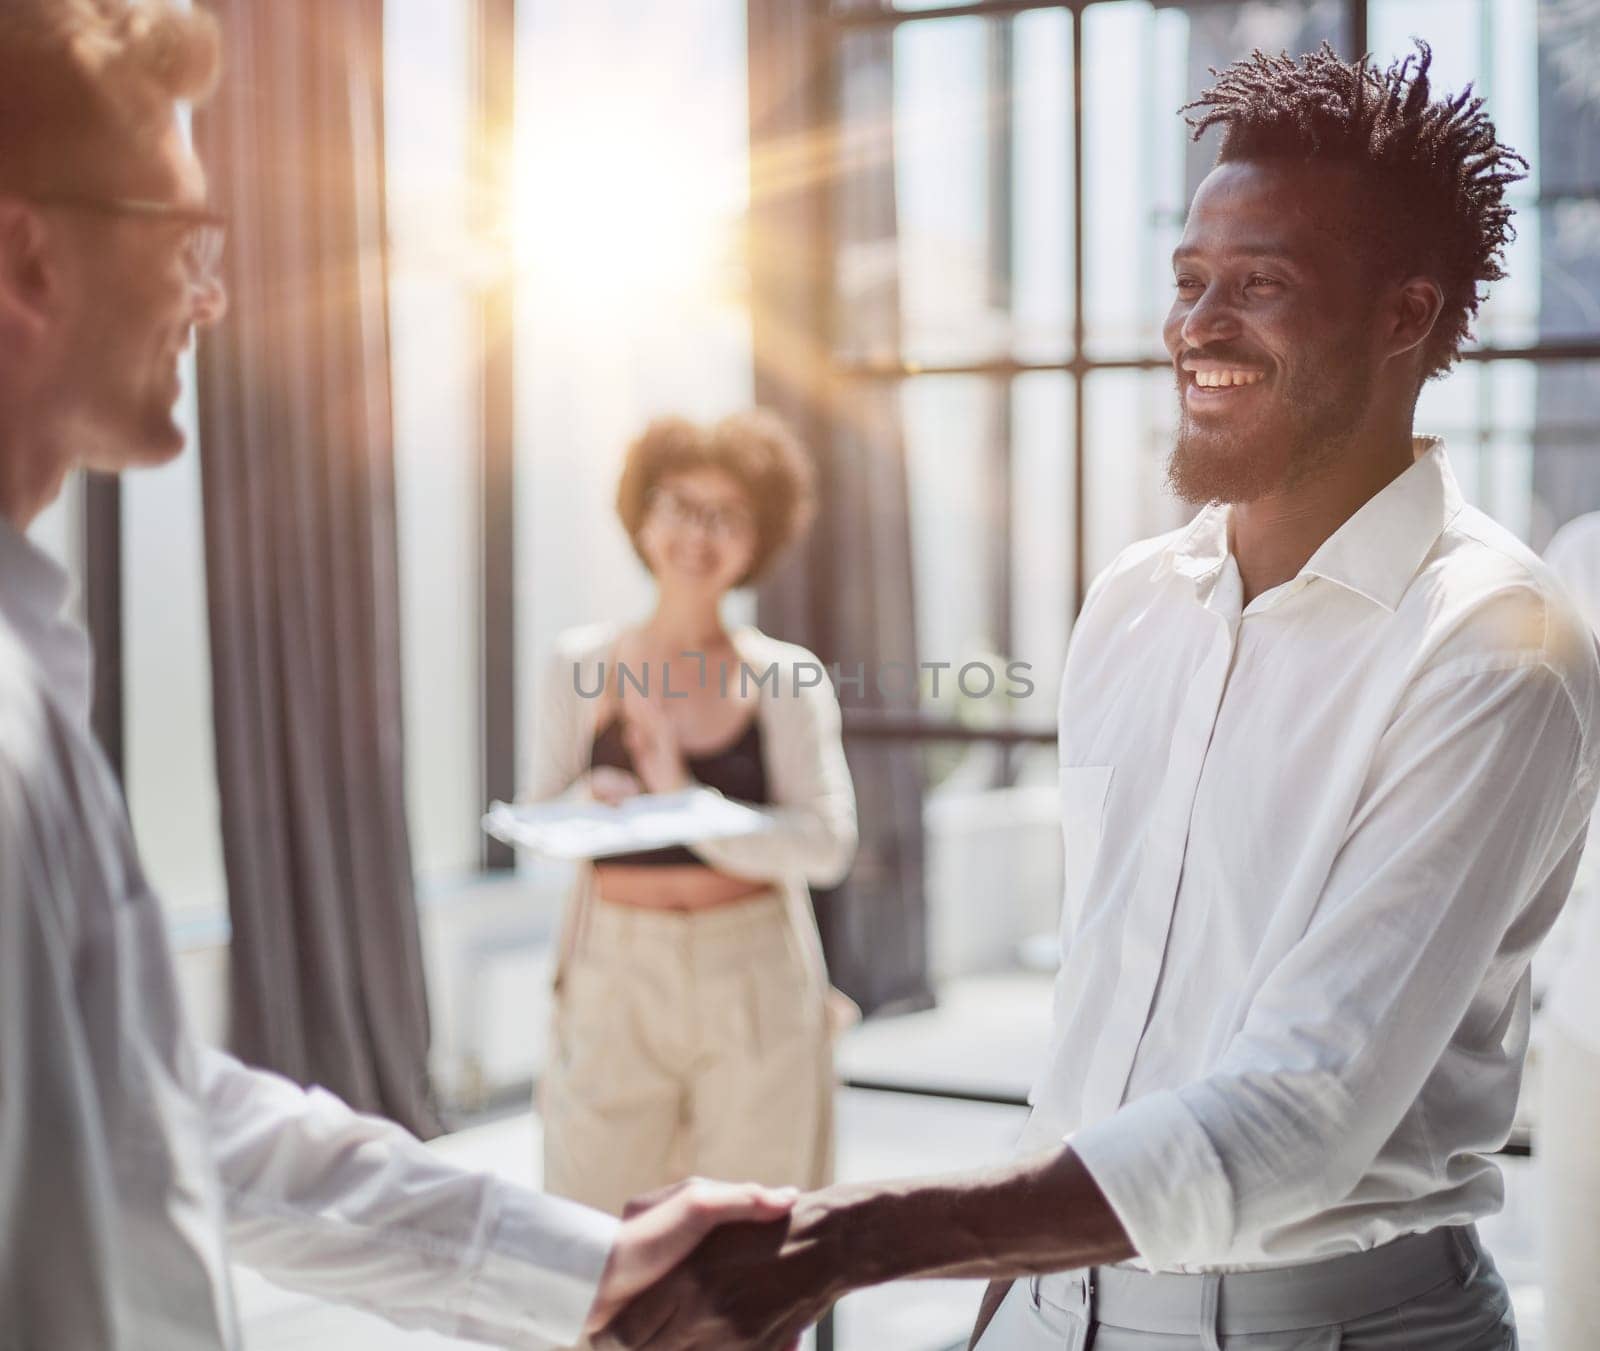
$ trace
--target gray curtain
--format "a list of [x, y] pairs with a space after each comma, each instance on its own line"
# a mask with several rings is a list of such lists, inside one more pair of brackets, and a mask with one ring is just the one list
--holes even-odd
[[231, 917], [231, 1045], [246, 1060], [331, 1089], [358, 1108], [381, 1113], [424, 1135], [438, 1132], [425, 1074], [429, 1032], [403, 796], [395, 526], [384, 259], [381, 0], [219, 0], [227, 73], [217, 97], [196, 116], [196, 136], [217, 203], [232, 219], [227, 273], [233, 308], [202, 341], [199, 396], [217, 762]]
[[[846, 719], [915, 712], [917, 700], [904, 676], [891, 671], [881, 692], [874, 674], [897, 662], [901, 673], [917, 666], [909, 507], [898, 389], [893, 382], [841, 382], [830, 375], [829, 314], [837, 308], [853, 338], [882, 353], [898, 352], [899, 306], [892, 136], [892, 35], [861, 32], [839, 47], [823, 22], [825, 0], [750, 0], [748, 11], [752, 160], [751, 256], [757, 399], [792, 420], [819, 458], [822, 492], [820, 518], [807, 544], [762, 588], [760, 623], [777, 637], [804, 643], [849, 674], [865, 666], [865, 688], [840, 686]], [[929, 1006], [920, 747], [910, 742], [851, 736], [846, 743], [859, 802], [862, 844], [852, 875], [842, 887], [817, 897], [818, 918], [833, 980], [870, 1012], [902, 1011]], [[847, 293], [827, 295], [834, 267], [830, 244], [851, 280]]]

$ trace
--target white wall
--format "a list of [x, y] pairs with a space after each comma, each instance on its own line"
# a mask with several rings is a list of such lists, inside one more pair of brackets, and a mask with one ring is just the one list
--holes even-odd
[[127, 473], [122, 477], [125, 791], [144, 866], [182, 942], [203, 940], [214, 932], [227, 904], [216, 779], [199, 453], [197, 446], [193, 356], [184, 363], [184, 394], [179, 411], [190, 441], [182, 457], [161, 468]]

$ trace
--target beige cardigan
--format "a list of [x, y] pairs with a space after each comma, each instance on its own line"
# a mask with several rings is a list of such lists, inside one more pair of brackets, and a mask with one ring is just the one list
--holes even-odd
[[[708, 865], [738, 876], [773, 883], [784, 899], [791, 923], [822, 990], [827, 988], [821, 946], [808, 885], [831, 886], [844, 879], [859, 843], [854, 792], [842, 745], [840, 709], [829, 679], [797, 689], [796, 668], [805, 668], [803, 681], [813, 680], [822, 667], [806, 648], [773, 639], [750, 626], [732, 633], [734, 646], [755, 680], [776, 663], [779, 679], [759, 686], [758, 714], [771, 803], [763, 808], [774, 828], [756, 835], [700, 843], [690, 847]], [[599, 700], [578, 692], [599, 690], [619, 633], [617, 626], [602, 623], [568, 631], [560, 636], [537, 693], [538, 720], [533, 754], [524, 777], [523, 800], [550, 800], [578, 790], [589, 766]], [[563, 919], [556, 979], [558, 989], [569, 958], [585, 937], [585, 916], [593, 891], [593, 867], [582, 865]]]

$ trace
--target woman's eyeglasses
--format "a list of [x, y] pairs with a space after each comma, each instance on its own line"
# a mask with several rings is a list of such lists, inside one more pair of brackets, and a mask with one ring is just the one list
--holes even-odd
[[742, 506], [722, 505], [702, 505], [665, 487], [652, 491], [648, 500], [651, 512], [672, 527], [684, 529], [697, 525], [712, 538], [725, 541], [743, 538], [753, 530], [755, 522], [752, 513]]
[[128, 198], [100, 198], [70, 194], [52, 194], [30, 198], [39, 205], [62, 207], [124, 218], [166, 222], [182, 228], [182, 257], [193, 285], [203, 286], [217, 281], [227, 232], [227, 218], [212, 211], [159, 201]]

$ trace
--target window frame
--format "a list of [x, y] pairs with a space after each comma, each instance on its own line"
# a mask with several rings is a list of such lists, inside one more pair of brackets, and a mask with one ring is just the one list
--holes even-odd
[[[959, 18], [1009, 19], [1036, 10], [1066, 11], [1071, 23], [1071, 268], [1070, 356], [1059, 360], [1021, 360], [1010, 357], [941, 363], [838, 356], [832, 240], [822, 254], [825, 274], [816, 280], [827, 317], [824, 331], [811, 335], [835, 381], [897, 384], [938, 376], [985, 376], [1009, 394], [1020, 375], [1057, 372], [1071, 381], [1072, 541], [1071, 553], [1073, 614], [1081, 608], [1089, 580], [1085, 548], [1088, 505], [1086, 391], [1091, 375], [1107, 371], [1166, 371], [1171, 365], [1166, 355], [1088, 356], [1085, 311], [1084, 94], [1083, 18], [1087, 10], [1112, 0], [983, 0], [912, 10], [854, 8], [819, 0], [828, 122], [836, 124], [839, 108], [837, 72], [839, 48], [850, 33]], [[1054, 743], [1055, 727], [964, 728], [937, 717], [888, 717], [852, 710], [845, 717], [846, 737], [896, 741], [958, 741], [1005, 745]], [[1516, 346], [1478, 346], [1462, 352], [1460, 360], [1477, 363], [1517, 360], [1547, 363], [1600, 360], [1600, 331], [1581, 338]], [[1006, 200], [998, 205], [997, 237], [1009, 240], [1013, 183], [1010, 168], [1011, 109], [1014, 105], [1011, 63], [992, 59], [990, 69], [1004, 77], [1002, 87], [990, 98], [991, 136], [1003, 141], [999, 179], [991, 170], [992, 188], [1003, 182]], [[1369, 0], [1341, 0], [1346, 52], [1369, 51]], [[1014, 603], [1014, 580], [1008, 559], [995, 569], [998, 583], [994, 604], [1003, 647], [1008, 639]], [[1013, 447], [1007, 425], [996, 439], [1002, 499], [1009, 509], [1014, 494]], [[828, 174], [819, 182], [819, 219], [832, 219], [838, 175]], [[1197, 10], [1236, 4], [1236, 0], [1178, 0], [1169, 7]], [[1564, 190], [1550, 198], [1600, 200], [1600, 187], [1587, 191]], [[992, 30], [1010, 37], [1010, 24]]]

